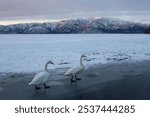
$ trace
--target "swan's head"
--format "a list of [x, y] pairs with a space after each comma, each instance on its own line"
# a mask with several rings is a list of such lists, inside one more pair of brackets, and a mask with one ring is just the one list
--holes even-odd
[[83, 53], [81, 56], [81, 58], [86, 57], [88, 56], [85, 56]]
[[48, 64], [54, 64], [51, 60], [46, 63]]

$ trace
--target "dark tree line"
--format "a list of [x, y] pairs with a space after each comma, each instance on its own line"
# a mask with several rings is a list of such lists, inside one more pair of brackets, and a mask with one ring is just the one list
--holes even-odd
[[148, 28], [144, 31], [144, 33], [149, 34], [150, 34], [150, 27]]

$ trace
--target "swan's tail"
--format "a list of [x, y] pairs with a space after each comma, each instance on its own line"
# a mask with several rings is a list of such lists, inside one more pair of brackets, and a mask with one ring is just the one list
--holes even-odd
[[32, 85], [32, 82], [31, 82], [27, 85]]
[[66, 74], [65, 72], [64, 76], [68, 75]]
[[64, 76], [69, 76], [71, 74], [65, 73]]

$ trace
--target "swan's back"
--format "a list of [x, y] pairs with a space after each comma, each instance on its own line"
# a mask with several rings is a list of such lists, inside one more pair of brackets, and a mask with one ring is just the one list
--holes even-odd
[[84, 67], [82, 66], [76, 66], [71, 68], [63, 75], [67, 76], [70, 75], [77, 74], [84, 70]]
[[29, 85], [34, 84], [36, 85], [44, 83], [47, 81], [50, 75], [51, 74], [45, 71], [40, 71], [42, 72], [37, 73], [33, 79], [29, 84]]

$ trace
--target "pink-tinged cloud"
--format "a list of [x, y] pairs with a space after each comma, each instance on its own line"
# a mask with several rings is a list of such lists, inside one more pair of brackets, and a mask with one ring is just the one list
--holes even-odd
[[109, 15], [113, 15], [115, 12], [113, 11], [129, 11], [127, 12], [137, 11], [137, 13], [140, 11], [150, 11], [150, 0], [0, 0], [0, 20], [7, 20], [17, 17], [15, 18], [22, 17], [26, 18], [31, 17], [37, 17], [42, 16], [40, 17], [57, 18], [62, 18], [75, 16], [74, 17], [97, 15], [96, 14], [96, 13], [100, 13], [100, 11], [104, 11], [103, 12], [102, 14], [97, 14], [98, 15], [105, 15], [105, 12], [111, 11], [111, 14]]

